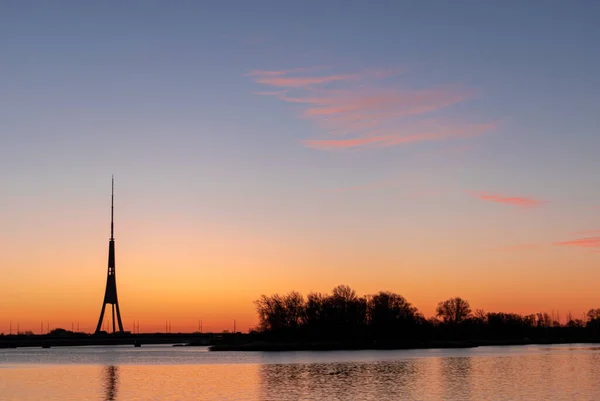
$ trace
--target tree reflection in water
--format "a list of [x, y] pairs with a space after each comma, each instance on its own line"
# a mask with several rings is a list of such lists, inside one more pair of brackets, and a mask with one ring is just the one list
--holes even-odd
[[119, 369], [118, 366], [106, 366], [104, 370], [104, 375], [105, 397], [105, 401], [115, 401], [117, 396], [118, 376]]
[[472, 358], [468, 357], [451, 357], [447, 358], [441, 358], [440, 363], [441, 383], [442, 385], [440, 390], [445, 394], [444, 398], [453, 400], [468, 399], [471, 393], [472, 365]]
[[262, 365], [260, 370], [261, 384], [261, 400], [275, 400], [282, 401], [308, 399], [346, 400], [357, 399], [413, 399], [418, 396], [424, 375], [420, 371], [420, 363], [417, 359], [400, 361], [368, 363], [322, 363], [300, 364], [274, 364]]

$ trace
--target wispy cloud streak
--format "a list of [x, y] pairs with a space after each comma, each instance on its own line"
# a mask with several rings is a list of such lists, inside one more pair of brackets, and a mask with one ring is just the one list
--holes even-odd
[[346, 80], [354, 78], [356, 76], [346, 75], [333, 75], [325, 76], [303, 77], [287, 77], [274, 75], [276, 76], [264, 76], [256, 78], [256, 82], [272, 86], [279, 87], [299, 88], [317, 84], [321, 84], [329, 82]]
[[480, 200], [490, 202], [503, 204], [526, 208], [537, 207], [549, 202], [546, 201], [532, 198], [516, 196], [508, 196], [493, 194], [486, 192], [482, 192], [468, 191], [472, 196]]
[[585, 248], [600, 248], [600, 236], [596, 236], [594, 237], [579, 238], [572, 240], [560, 242], [556, 242], [555, 245], [560, 246], [576, 247]]
[[282, 101], [298, 105], [301, 109], [300, 117], [313, 121], [322, 129], [323, 137], [303, 141], [305, 146], [318, 149], [341, 149], [374, 146], [384, 147], [433, 140], [466, 138], [482, 134], [496, 125], [491, 123], [486, 124], [444, 123], [437, 121], [437, 126], [424, 129], [419, 121], [415, 123], [414, 119], [426, 114], [435, 112], [466, 100], [473, 96], [474, 92], [456, 85], [423, 89], [402, 89], [391, 86], [379, 87], [373, 85], [372, 80], [383, 79], [402, 72], [401, 69], [366, 70], [356, 73], [323, 74], [324, 66], [283, 70], [254, 70], [246, 74], [260, 84], [266, 85], [277, 90], [257, 92], [257, 94], [275, 97]]
[[407, 144], [422, 141], [428, 141], [464, 138], [480, 135], [495, 125], [492, 124], [480, 124], [476, 125], [469, 125], [462, 127], [455, 127], [448, 129], [440, 128], [422, 132], [412, 133], [416, 130], [408, 128], [405, 132], [392, 132], [380, 131], [372, 132], [365, 136], [359, 138], [345, 139], [309, 140], [304, 141], [306, 146], [319, 149], [335, 149], [359, 147], [367, 145], [382, 146], [388, 146], [402, 144]]

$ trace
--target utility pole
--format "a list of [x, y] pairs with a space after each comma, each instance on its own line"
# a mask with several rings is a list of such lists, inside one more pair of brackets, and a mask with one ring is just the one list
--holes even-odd
[[9, 335], [12, 335], [12, 321], [10, 321], [9, 326]]
[[236, 333], [236, 321], [234, 318], [233, 325], [233, 333]]
[[43, 329], [43, 321], [41, 322], [40, 331], [40, 335], [43, 335], [44, 334]]

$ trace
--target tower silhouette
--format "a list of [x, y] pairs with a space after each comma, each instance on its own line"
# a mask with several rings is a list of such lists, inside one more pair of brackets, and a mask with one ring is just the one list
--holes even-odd
[[115, 256], [114, 233], [114, 175], [112, 179], [111, 206], [111, 235], [109, 243], [108, 269], [105, 293], [99, 320], [96, 329], [96, 334], [101, 331], [106, 305], [111, 303], [112, 307], [112, 330], [115, 334], [115, 308], [119, 328], [119, 332], [123, 332], [123, 328], [117, 294], [115, 270]]

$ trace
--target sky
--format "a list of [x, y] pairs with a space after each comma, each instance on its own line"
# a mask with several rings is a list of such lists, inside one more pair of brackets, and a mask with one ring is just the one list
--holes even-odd
[[440, 1], [221, 1], [103, 1], [6, 1], [0, 4], [0, 196], [0, 270], [0, 332], [77, 326], [91, 333], [97, 322], [105, 289], [110, 217], [110, 177], [115, 174], [115, 225], [117, 288], [125, 330], [139, 322], [140, 331], [163, 331], [168, 320], [172, 332], [196, 330], [201, 319], [204, 331], [244, 330], [257, 325], [253, 301], [262, 294], [327, 292], [341, 283], [364, 295], [387, 289], [403, 295], [426, 316], [433, 316], [437, 302], [459, 295], [475, 309], [521, 313], [552, 312], [579, 317], [590, 308], [600, 307], [597, 285], [600, 279], [600, 189], [597, 175], [600, 170], [600, 46], [600, 3], [592, 1], [561, 2]]

